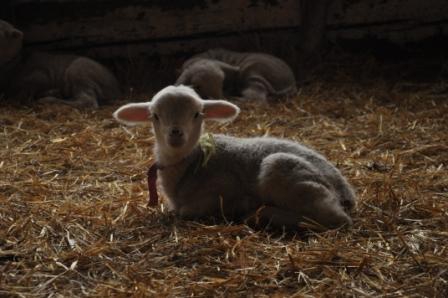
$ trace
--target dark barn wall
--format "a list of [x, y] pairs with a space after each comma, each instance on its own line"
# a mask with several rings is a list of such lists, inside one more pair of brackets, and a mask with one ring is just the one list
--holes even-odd
[[[2, 17], [10, 20], [25, 32], [27, 45], [36, 49], [78, 51], [91, 55], [105, 57], [171, 54], [200, 51], [210, 47], [221, 46], [241, 50], [263, 50], [283, 56], [291, 56], [291, 52], [304, 51], [312, 52], [319, 43], [319, 28], [324, 26], [326, 15], [327, 35], [330, 40], [372, 38], [384, 39], [399, 43], [417, 41], [434, 36], [447, 35], [448, 29], [448, 0], [442, 0], [305, 0], [185, 0], [181, 1], [147, 0], [114, 1], [108, 0], [8, 0], [2, 4]], [[322, 7], [329, 2], [327, 15]]]
[[[223, 47], [235, 50], [264, 51], [283, 57], [292, 65], [299, 65], [295, 53], [301, 50], [297, 37], [300, 33], [302, 1], [293, 0], [192, 0], [176, 1], [154, 0], [108, 1], [94, 0], [90, 1], [80, 0], [41, 1], [33, 0], [25, 1], [15, 0], [12, 5], [14, 15], [10, 18], [25, 34], [26, 47], [38, 50], [63, 51], [74, 52], [101, 59], [118, 58], [137, 60], [150, 56], [153, 63], [163, 59], [163, 66], [168, 67], [171, 57], [180, 57], [174, 64], [178, 68], [184, 58], [191, 54], [215, 47]], [[318, 0], [315, 3], [329, 1]]]
[[[301, 37], [309, 38], [320, 33], [313, 32], [308, 37], [300, 30], [303, 24], [316, 27], [325, 15], [311, 6], [321, 3], [329, 3], [327, 19], [328, 29], [327, 35], [331, 40], [373, 37], [400, 43], [419, 40], [438, 35], [448, 35], [448, 1], [444, 0], [296, 0], [190, 0], [176, 1], [154, 0], [109, 1], [105, 0], [8, 0], [2, 4], [2, 16], [12, 21], [25, 31], [27, 44], [39, 49], [95, 49], [97, 54], [113, 56], [127, 54], [169, 54], [181, 51], [195, 51], [217, 44], [230, 45], [235, 48], [254, 48], [259, 47], [284, 48], [284, 41], [294, 42], [294, 46], [302, 47]], [[269, 41], [270, 46], [262, 43]]]
[[360, 39], [368, 37], [387, 40], [396, 43], [401, 43], [418, 42], [428, 38], [443, 36], [448, 36], [448, 0], [350, 0], [336, 0], [331, 3], [327, 22], [328, 26], [328, 38], [333, 40], [340, 39]]
[[177, 68], [188, 55], [214, 47], [223, 47], [235, 50], [264, 51], [280, 56], [289, 63], [300, 78], [304, 62], [313, 65], [315, 60], [306, 57], [316, 53], [326, 24], [326, 37], [334, 43], [342, 40], [379, 39], [401, 44], [448, 35], [448, 0], [236, 0], [185, 0], [179, 1], [157, 0], [8, 0], [1, 4], [1, 17], [11, 21], [24, 31], [26, 47], [39, 50], [74, 52], [101, 59], [116, 58], [138, 61], [141, 57], [171, 69], [165, 57], [177, 57], [173, 64]]
[[15, 23], [25, 32], [27, 45], [40, 49], [90, 49], [92, 54], [112, 56], [147, 54], [172, 54], [181, 51], [196, 51], [209, 46], [223, 45], [237, 47], [254, 47], [261, 42], [265, 35], [275, 43], [280, 40], [276, 38], [278, 31], [296, 34], [300, 23], [300, 1], [292, 0], [268, 1], [246, 0], [138, 1], [95, 1], [67, 0], [65, 1], [14, 1]]

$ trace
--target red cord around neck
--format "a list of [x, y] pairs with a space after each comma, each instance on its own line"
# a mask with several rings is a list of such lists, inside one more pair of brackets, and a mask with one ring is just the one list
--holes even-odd
[[154, 207], [158, 205], [157, 181], [158, 176], [157, 173], [158, 170], [163, 170], [167, 168], [177, 166], [181, 163], [185, 161], [185, 158], [184, 158], [180, 160], [180, 161], [170, 165], [164, 166], [160, 165], [156, 162], [153, 163], [148, 170], [147, 175], [147, 179], [149, 194], [149, 198], [147, 206]]
[[153, 163], [150, 167], [147, 173], [147, 178], [149, 194], [148, 206], [153, 207], [157, 206], [158, 204], [157, 182], [157, 172], [159, 168], [158, 164], [157, 163]]

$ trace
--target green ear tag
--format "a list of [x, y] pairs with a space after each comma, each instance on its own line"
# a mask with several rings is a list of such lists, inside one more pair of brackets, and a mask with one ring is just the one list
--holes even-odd
[[213, 154], [215, 154], [216, 150], [216, 144], [213, 135], [209, 133], [202, 135], [199, 141], [200, 147], [204, 155], [201, 165], [202, 167], [206, 167], [208, 162]]

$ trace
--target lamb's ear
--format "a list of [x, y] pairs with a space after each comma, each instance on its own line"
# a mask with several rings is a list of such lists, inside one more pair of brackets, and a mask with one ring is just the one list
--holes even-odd
[[130, 125], [134, 125], [144, 123], [148, 121], [151, 114], [151, 102], [145, 102], [143, 103], [133, 103], [127, 104], [121, 107], [113, 113], [113, 117], [118, 121], [124, 124]]
[[229, 102], [222, 100], [205, 100], [203, 105], [203, 109], [204, 119], [212, 120], [222, 122], [229, 122], [234, 120], [238, 115], [240, 111], [239, 107]]

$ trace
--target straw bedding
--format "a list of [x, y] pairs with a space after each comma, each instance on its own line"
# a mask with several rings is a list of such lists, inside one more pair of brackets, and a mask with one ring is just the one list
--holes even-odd
[[300, 89], [299, 95], [290, 103], [267, 106], [245, 103], [239, 118], [229, 126], [209, 125], [207, 130], [242, 136], [268, 135], [291, 138], [316, 148], [338, 166], [356, 188], [359, 197], [352, 228], [306, 235], [252, 229], [242, 224], [182, 221], [162, 208], [146, 208], [147, 190], [145, 173], [152, 160], [151, 149], [154, 138], [148, 127], [123, 128], [111, 119], [111, 114], [121, 103], [94, 111], [80, 111], [64, 106], [18, 107], [2, 104], [0, 111], [0, 296], [186, 296], [210, 297], [235, 296], [279, 297], [286, 296], [427, 296], [446, 297], [448, 293], [448, 86], [439, 81], [431, 83], [396, 81], [393, 85], [383, 79], [361, 79], [357, 76], [335, 71], [330, 79], [317, 79]]

